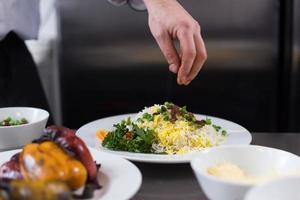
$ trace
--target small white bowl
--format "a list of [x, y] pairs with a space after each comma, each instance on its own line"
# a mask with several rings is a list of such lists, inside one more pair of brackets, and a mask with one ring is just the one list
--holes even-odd
[[269, 174], [272, 171], [277, 172], [281, 177], [295, 172], [300, 169], [300, 158], [296, 155], [282, 150], [260, 146], [250, 145], [235, 145], [233, 146], [222, 146], [209, 149], [203, 151], [195, 154], [191, 161], [191, 166], [201, 187], [208, 198], [212, 200], [242, 200], [249, 189], [256, 185], [252, 183], [238, 182], [228, 181], [211, 175], [206, 172], [208, 168], [222, 161], [227, 161], [239, 166], [242, 169], [248, 174], [252, 176], [261, 176]]
[[286, 177], [284, 178], [283, 178], [268, 182], [255, 187], [248, 192], [245, 198], [245, 200], [300, 200], [300, 177]]
[[0, 126], [0, 151], [14, 149], [22, 147], [25, 144], [29, 143], [33, 140], [39, 138], [43, 133], [43, 129], [45, 128], [47, 121], [49, 117], [49, 113], [46, 111], [38, 108], [24, 107], [8, 107], [6, 108], [0, 108], [0, 121], [1, 121], [8, 117], [12, 117], [13, 119], [17, 119], [26, 118], [29, 123], [21, 125], [13, 126]]

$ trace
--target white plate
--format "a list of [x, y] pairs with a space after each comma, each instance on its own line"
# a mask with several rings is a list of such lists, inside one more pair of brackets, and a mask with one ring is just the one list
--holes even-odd
[[245, 200], [299, 200], [300, 198], [300, 189], [299, 191], [300, 180], [299, 173], [296, 177], [296, 173], [294, 176], [285, 177], [265, 183], [251, 189], [247, 194], [245, 198]]
[[[101, 128], [108, 130], [112, 130], [114, 124], [118, 123], [122, 120], [132, 116], [132, 118], [137, 114], [129, 114], [121, 115], [100, 119], [89, 123], [83, 126], [78, 130], [76, 134], [85, 141], [88, 146], [93, 147], [99, 150], [99, 151], [122, 156], [122, 157], [133, 161], [155, 163], [188, 163], [193, 155], [193, 153], [182, 155], [168, 155], [148, 154], [136, 153], [121, 151], [114, 151], [108, 150], [102, 147], [99, 142], [96, 138], [96, 131]], [[251, 135], [248, 130], [241, 126], [237, 124], [230, 121], [214, 117], [203, 115], [199, 115], [195, 114], [197, 119], [204, 119], [207, 117], [211, 119], [214, 124], [218, 125], [227, 130], [228, 136], [227, 141], [222, 145], [243, 144], [250, 144], [252, 139]]]
[[[101, 164], [98, 176], [99, 183], [103, 187], [99, 190], [95, 191], [94, 196], [91, 200], [113, 200], [111, 199], [125, 200], [129, 199], [135, 195], [139, 189], [141, 185], [142, 181], [142, 176], [140, 171], [135, 165], [128, 161], [122, 158], [98, 151], [94, 149], [90, 148], [90, 151], [93, 157], [96, 162]], [[14, 150], [10, 151], [0, 152], [0, 165], [1, 165], [10, 159], [12, 155], [14, 155], [21, 150]]]

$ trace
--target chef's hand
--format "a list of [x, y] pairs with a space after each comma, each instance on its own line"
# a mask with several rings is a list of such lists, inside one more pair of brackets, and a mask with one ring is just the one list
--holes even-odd
[[[149, 26], [152, 33], [169, 64], [169, 70], [174, 73], [177, 73], [177, 80], [178, 84], [183, 84], [187, 85], [196, 77], [203, 65], [207, 57], [206, 49], [200, 32], [200, 26], [196, 20], [175, 0], [144, 0], [149, 14]], [[180, 52], [178, 53], [174, 45], [174, 40], [178, 39], [180, 44]]]

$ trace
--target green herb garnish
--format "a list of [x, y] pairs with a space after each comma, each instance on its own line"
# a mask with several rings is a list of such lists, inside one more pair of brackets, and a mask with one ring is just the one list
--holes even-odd
[[4, 119], [5, 120], [0, 121], [0, 126], [12, 126], [21, 125], [29, 123], [27, 119], [23, 118], [19, 119], [21, 120], [13, 119], [12, 117], [8, 117]]
[[147, 113], [144, 113], [142, 117], [144, 119], [145, 119], [149, 121], [153, 121], [154, 119], [154, 118], [151, 114]]
[[212, 125], [214, 129], [218, 132], [221, 130], [221, 126], [218, 126], [214, 124]]
[[211, 125], [212, 123], [211, 119], [207, 118], [206, 117], [205, 124], [207, 125]]
[[164, 105], [165, 105], [167, 109], [171, 109], [174, 105], [174, 104], [169, 102], [165, 102]]
[[227, 135], [227, 131], [226, 130], [222, 130], [221, 134], [223, 135], [221, 136], [226, 136]]
[[[130, 120], [129, 122], [128, 118], [126, 122], [124, 119], [121, 123], [117, 124], [114, 125], [115, 129], [115, 130], [108, 133], [108, 134], [103, 141], [102, 144], [105, 147], [112, 150], [117, 150], [133, 152], [142, 153], [151, 153], [152, 151], [152, 144], [154, 139], [154, 135], [152, 130], [145, 130], [141, 128], [140, 128]], [[128, 127], [129, 125], [130, 129], [126, 127]], [[130, 122], [130, 124], [127, 123]]]

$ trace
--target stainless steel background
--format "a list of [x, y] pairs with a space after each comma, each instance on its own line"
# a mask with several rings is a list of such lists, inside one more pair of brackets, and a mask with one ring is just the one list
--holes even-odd
[[290, 129], [294, 130], [298, 132], [300, 131], [300, 119], [299, 115], [300, 109], [300, 2], [299, 0], [295, 0], [294, 3], [294, 8], [293, 29], [294, 27], [293, 36], [293, 50], [292, 59], [293, 57], [292, 64], [291, 87], [290, 118]]
[[61, 68], [64, 120], [64, 125], [76, 128], [91, 120], [111, 115], [137, 111], [154, 103], [161, 103], [167, 100], [182, 105], [187, 105], [193, 112], [213, 115], [229, 119], [241, 124], [252, 131], [277, 131], [278, 103], [278, 48], [279, 12], [278, 1], [272, 0], [254, 0], [250, 1], [230, 0], [219, 0], [201, 1], [197, 0], [181, 1], [184, 6], [201, 24], [208, 51], [208, 60], [199, 76], [187, 87], [176, 85], [175, 76], [168, 72], [168, 67], [158, 47], [148, 29], [146, 12], [136, 12], [127, 7], [115, 7], [103, 0], [59, 0], [58, 5], [61, 17], [62, 43]]

